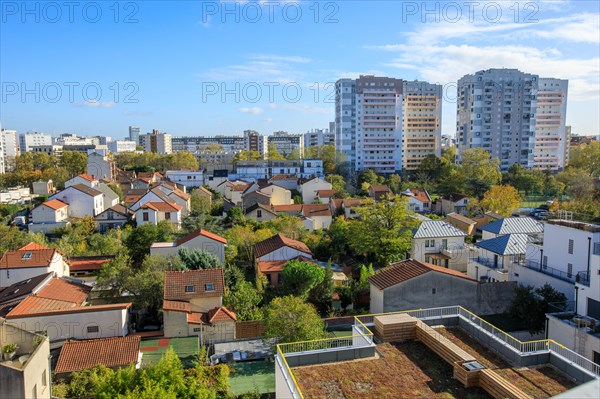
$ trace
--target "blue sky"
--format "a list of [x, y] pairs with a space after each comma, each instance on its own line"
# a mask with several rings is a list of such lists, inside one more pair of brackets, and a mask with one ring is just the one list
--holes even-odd
[[120, 138], [126, 135], [128, 125], [138, 125], [146, 132], [154, 128], [177, 135], [239, 134], [245, 129], [254, 129], [266, 134], [280, 130], [301, 133], [313, 128], [326, 128], [334, 118], [333, 83], [340, 78], [372, 73], [411, 80], [420, 79], [445, 85], [447, 95], [443, 107], [443, 134], [455, 134], [455, 81], [465, 74], [494, 67], [518, 68], [527, 72], [570, 80], [567, 123], [579, 134], [600, 134], [600, 1], [480, 1], [473, 7], [466, 2], [378, 1], [256, 1], [156, 1], [120, 2], [117, 10], [112, 2], [77, 2], [72, 10], [62, 2], [29, 2], [25, 11], [22, 2], [1, 1], [0, 40], [0, 120], [2, 128], [60, 133], [99, 134]]

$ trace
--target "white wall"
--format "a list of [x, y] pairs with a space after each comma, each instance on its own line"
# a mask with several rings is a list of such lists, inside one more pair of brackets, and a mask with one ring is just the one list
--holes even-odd
[[317, 191], [322, 190], [332, 190], [332, 184], [320, 178], [315, 178], [305, 183], [300, 187], [300, 191], [302, 194], [303, 204], [310, 204], [314, 202], [318, 199], [317, 195]]
[[516, 281], [524, 285], [530, 285], [536, 288], [541, 287], [547, 283], [560, 292], [566, 295], [568, 301], [574, 301], [574, 284], [553, 277], [524, 267], [517, 264], [512, 264], [510, 267], [510, 281]]
[[85, 194], [71, 187], [69, 187], [64, 190], [49, 197], [49, 199], [57, 199], [69, 205], [68, 210], [70, 217], [76, 217], [95, 216], [99, 214], [103, 211], [103, 201], [102, 194], [93, 197]]
[[64, 207], [57, 210], [55, 210], [45, 205], [40, 205], [32, 210], [32, 214], [31, 215], [33, 223], [54, 223], [59, 222], [65, 220], [68, 216], [68, 207]]
[[[425, 254], [434, 253], [440, 253], [442, 246], [442, 240], [446, 239], [447, 243], [446, 248], [451, 249], [455, 249], [464, 248], [464, 237], [451, 237], [421, 238], [413, 238], [412, 243], [412, 247], [411, 252], [413, 259], [421, 261], [425, 261]], [[434, 246], [426, 247], [426, 240], [435, 240]]]
[[383, 313], [384, 305], [384, 291], [379, 289], [372, 284], [370, 284], [370, 313], [373, 314]]

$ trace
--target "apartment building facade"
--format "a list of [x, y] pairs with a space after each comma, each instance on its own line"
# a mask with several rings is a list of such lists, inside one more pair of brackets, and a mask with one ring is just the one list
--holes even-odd
[[320, 146], [327, 145], [335, 145], [335, 131], [326, 129], [314, 129], [304, 134], [304, 147], [307, 148]]
[[302, 159], [304, 152], [304, 136], [300, 134], [293, 134], [285, 132], [275, 132], [271, 135], [267, 137], [268, 143], [269, 145], [273, 145], [282, 156], [286, 157], [296, 151], [298, 152], [298, 156]]
[[0, 149], [1, 157], [0, 162], [5, 171], [10, 171], [12, 168], [14, 159], [20, 154], [20, 149], [17, 131], [13, 130], [7, 130], [3, 129], [0, 133], [0, 142], [1, 140]]
[[534, 168], [557, 170], [563, 168], [566, 162], [570, 138], [570, 133], [567, 129], [565, 120], [566, 116], [568, 91], [568, 80], [548, 78], [540, 78], [538, 86], [535, 139], [534, 156]]
[[172, 135], [165, 133], [160, 133], [160, 131], [154, 129], [152, 133], [140, 136], [140, 144], [144, 149], [145, 152], [151, 152], [161, 154], [170, 154], [173, 152], [172, 147]]
[[52, 146], [52, 138], [50, 134], [43, 133], [37, 132], [28, 132], [19, 134], [19, 145], [21, 153], [32, 151], [32, 147], [37, 146]]

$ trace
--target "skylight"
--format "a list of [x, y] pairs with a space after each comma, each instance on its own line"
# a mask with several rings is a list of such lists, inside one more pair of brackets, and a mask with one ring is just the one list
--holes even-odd
[[32, 254], [31, 252], [26, 252], [28, 253], [25, 253], [22, 257], [23, 260], [27, 260], [31, 258]]

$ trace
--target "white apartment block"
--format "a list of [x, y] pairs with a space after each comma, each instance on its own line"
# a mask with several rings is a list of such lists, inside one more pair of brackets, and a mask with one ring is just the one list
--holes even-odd
[[35, 132], [28, 132], [19, 134], [19, 141], [20, 153], [32, 151], [32, 147], [37, 146], [52, 146], [52, 138], [50, 134]]
[[326, 129], [314, 129], [304, 134], [304, 146], [305, 148], [321, 146], [326, 145], [335, 145], [335, 131]]
[[109, 150], [115, 154], [123, 152], [132, 152], [136, 151], [137, 144], [135, 141], [129, 140], [114, 140], [116, 141], [112, 141], [107, 144]]
[[295, 151], [297, 151], [300, 158], [302, 158], [304, 153], [304, 136], [300, 134], [292, 134], [285, 132], [274, 132], [272, 136], [268, 136], [268, 144], [274, 145], [275, 147], [282, 156], [286, 157]]
[[8, 130], [2, 129], [0, 136], [0, 142], [1, 140], [0, 148], [1, 156], [2, 160], [0, 160], [5, 171], [10, 171], [12, 165], [12, 161], [20, 154], [20, 150], [18, 136], [17, 131], [13, 130]]
[[219, 135], [217, 136], [196, 136], [176, 137], [172, 138], [172, 152], [188, 151], [197, 154], [205, 151], [216, 145], [220, 146], [221, 151], [229, 153], [234, 153], [246, 149], [246, 142], [243, 136], [225, 136]]
[[1, 139], [0, 141], [0, 175], [4, 174], [6, 172], [5, 157], [4, 158], [3, 143]]
[[140, 144], [144, 149], [145, 152], [151, 152], [161, 154], [170, 154], [173, 152], [172, 147], [172, 135], [165, 133], [161, 133], [157, 130], [153, 130], [153, 132], [145, 135], [140, 135]]
[[507, 171], [510, 166], [517, 163], [524, 167], [531, 168], [535, 167], [556, 169], [564, 166], [564, 158], [567, 132], [565, 127], [568, 81], [556, 79], [544, 78], [514, 69], [491, 69], [464, 76], [458, 82], [457, 119], [457, 142], [459, 153], [471, 148], [482, 148], [490, 152], [491, 156], [500, 159], [501, 171]]
[[566, 114], [568, 91], [568, 80], [548, 78], [539, 78], [538, 89], [534, 157], [534, 167], [540, 169], [545, 169], [558, 170], [565, 166], [565, 155], [568, 151], [569, 139], [566, 128]]
[[55, 139], [53, 144], [57, 145], [66, 146], [97, 146], [101, 145], [101, 140], [97, 137], [81, 137], [74, 134], [62, 134], [57, 138]]
[[439, 155], [441, 150], [441, 86], [422, 82], [406, 82], [400, 79], [360, 75], [359, 79], [341, 79], [336, 82], [336, 104], [335, 137], [336, 149], [346, 155], [348, 160], [355, 170], [373, 169], [380, 173], [393, 173], [406, 168], [414, 169], [419, 164], [421, 159], [431, 154]]

